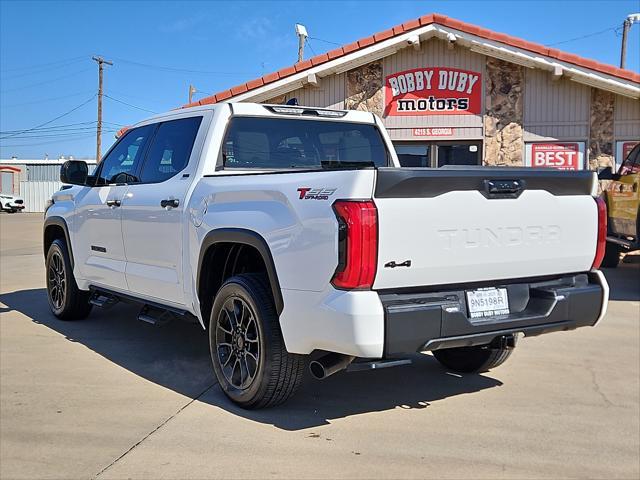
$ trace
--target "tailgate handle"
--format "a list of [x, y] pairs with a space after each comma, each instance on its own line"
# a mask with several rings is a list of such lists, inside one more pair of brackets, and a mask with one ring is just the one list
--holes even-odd
[[526, 183], [522, 180], [485, 180], [485, 196], [492, 198], [516, 198], [523, 192]]

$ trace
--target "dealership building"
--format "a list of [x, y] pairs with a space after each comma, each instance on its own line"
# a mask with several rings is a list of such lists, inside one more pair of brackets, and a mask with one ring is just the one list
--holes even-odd
[[389, 132], [402, 164], [407, 166], [488, 165], [555, 167], [566, 169], [596, 168], [620, 163], [622, 158], [640, 139], [640, 74], [456, 20], [443, 15], [431, 14], [405, 23], [221, 92], [188, 105], [201, 105], [226, 101], [283, 104], [295, 98], [300, 105], [370, 111], [380, 116]]

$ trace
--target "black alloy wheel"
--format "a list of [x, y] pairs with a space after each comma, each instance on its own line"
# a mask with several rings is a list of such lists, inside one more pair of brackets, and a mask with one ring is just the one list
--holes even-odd
[[79, 290], [73, 274], [73, 269], [66, 244], [63, 239], [55, 239], [50, 245], [47, 253], [45, 266], [48, 303], [53, 314], [61, 320], [74, 320], [86, 318], [90, 312], [92, 306], [89, 302], [91, 292]]
[[250, 306], [241, 297], [231, 297], [226, 300], [219, 313], [216, 325], [215, 341], [219, 364], [226, 379], [233, 387], [242, 390], [248, 389], [256, 377], [260, 364], [260, 330]]
[[57, 250], [52, 252], [48, 265], [47, 272], [47, 286], [50, 304], [54, 313], [62, 311], [64, 306], [67, 292], [67, 282], [64, 265], [64, 260], [60, 251]]
[[244, 408], [252, 409], [269, 407], [283, 403], [294, 394], [301, 382], [305, 364], [306, 356], [290, 353], [286, 349], [269, 282], [265, 275], [254, 273], [245, 273], [228, 278], [215, 295], [209, 322], [210, 351], [215, 375], [224, 394], [235, 403]]

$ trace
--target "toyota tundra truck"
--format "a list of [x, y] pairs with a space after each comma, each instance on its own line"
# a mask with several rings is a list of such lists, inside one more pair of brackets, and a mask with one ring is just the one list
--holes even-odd
[[224, 103], [176, 110], [150, 118], [128, 129], [109, 150], [91, 176], [84, 161], [67, 161], [61, 168], [61, 182], [71, 186], [54, 194], [43, 225], [48, 302], [54, 315], [63, 320], [82, 319], [96, 306], [106, 308], [122, 300], [140, 304], [139, 319], [158, 326], [175, 317], [198, 322], [208, 335], [213, 369], [224, 394], [244, 408], [260, 408], [282, 403], [296, 392], [307, 365], [317, 379], [342, 370], [374, 369], [407, 363], [416, 352], [430, 352], [447, 369], [460, 372], [482, 372], [502, 364], [512, 352], [518, 338], [596, 325], [605, 315], [609, 289], [600, 269], [607, 233], [605, 203], [597, 197], [597, 180], [593, 173], [519, 168], [401, 168], [389, 137], [380, 119], [371, 113], [298, 106]]

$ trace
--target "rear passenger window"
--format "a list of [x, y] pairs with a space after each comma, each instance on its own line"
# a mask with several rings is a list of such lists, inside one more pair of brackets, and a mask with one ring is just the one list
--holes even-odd
[[160, 124], [150, 146], [141, 174], [141, 183], [155, 183], [164, 181], [172, 177], [181, 171], [187, 166], [199, 127], [203, 117], [190, 117], [182, 119], [164, 122]]
[[254, 169], [275, 169], [314, 168], [337, 165], [387, 166], [388, 162], [388, 152], [378, 129], [373, 125], [340, 121], [251, 117], [237, 117], [232, 119], [224, 140], [222, 151], [223, 164], [225, 168]]

